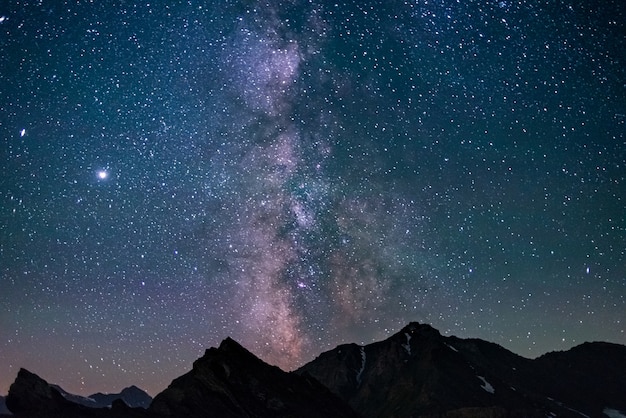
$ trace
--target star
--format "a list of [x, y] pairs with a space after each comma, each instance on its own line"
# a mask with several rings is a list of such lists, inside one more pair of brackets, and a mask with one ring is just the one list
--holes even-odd
[[591, 15], [584, 4], [546, 6], [508, 0], [460, 2], [379, 2], [382, 7], [367, 7], [358, 2], [238, 0], [198, 8], [185, 2], [166, 8], [147, 6], [141, 11], [122, 5], [112, 10], [65, 1], [70, 19], [50, 19], [36, 2], [8, 2], [0, 14], [3, 63], [20, 71], [0, 71], [2, 91], [0, 226], [0, 395], [5, 395], [20, 366], [42, 374], [67, 390], [85, 394], [137, 384], [155, 395], [207, 348], [230, 336], [267, 362], [291, 370], [339, 343], [377, 341], [415, 320], [453, 335], [488, 339], [521, 354], [535, 356], [592, 339], [625, 343], [626, 275], [624, 204], [624, 94], [623, 1], [608, 0]]

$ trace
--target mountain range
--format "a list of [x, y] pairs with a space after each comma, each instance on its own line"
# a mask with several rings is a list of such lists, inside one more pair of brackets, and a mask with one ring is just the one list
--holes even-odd
[[397, 417], [603, 417], [618, 418], [626, 416], [626, 346], [602, 342], [585, 343], [566, 351], [549, 353], [532, 360], [517, 355], [496, 344], [481, 340], [443, 336], [428, 324], [411, 323], [386, 340], [367, 345], [345, 344], [324, 353], [294, 372], [286, 372], [261, 360], [229, 337], [216, 348], [210, 348], [196, 361], [189, 372], [176, 379], [150, 402], [137, 387], [128, 388], [125, 396], [93, 395], [85, 398], [72, 395], [21, 368], [5, 402], [15, 417], [143, 417], [147, 418], [210, 417]]
[[133, 385], [133, 386], [123, 389], [120, 393], [104, 394], [99, 392], [85, 397], [69, 393], [57, 385], [50, 385], [55, 389], [66, 399], [79, 404], [92, 408], [110, 408], [115, 400], [121, 399], [127, 405], [131, 407], [136, 407], [147, 408], [152, 401], [152, 397], [144, 391]]

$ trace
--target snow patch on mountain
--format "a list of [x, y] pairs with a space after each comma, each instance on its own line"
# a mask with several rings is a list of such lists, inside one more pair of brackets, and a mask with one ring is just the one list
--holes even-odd
[[402, 347], [406, 350], [409, 355], [411, 355], [411, 349], [410, 344], [411, 336], [409, 333], [405, 333], [406, 339], [407, 339], [406, 344], [402, 344]]
[[580, 415], [586, 418], [592, 418], [587, 415], [562, 403], [562, 402], [556, 400], [550, 397], [547, 397], [547, 399], [553, 402], [562, 407]]
[[452, 350], [456, 352], [458, 352], [458, 350], [454, 347], [446, 343], [445, 345]]
[[495, 392], [495, 390], [492, 385], [488, 382], [487, 382], [485, 378], [481, 376], [476, 376], [484, 383], [481, 385], [482, 389], [483, 389], [489, 393], [494, 394]]
[[604, 408], [603, 413], [605, 415], [606, 415], [611, 418], [626, 418], [626, 413], [621, 411], [610, 408], [606, 407], [608, 408]]
[[365, 349], [362, 345], [362, 347], [360, 347], [360, 351], [362, 362], [360, 370], [357, 373], [356, 379], [358, 384], [360, 385], [362, 378], [362, 374], [364, 371], [366, 363], [366, 356]]

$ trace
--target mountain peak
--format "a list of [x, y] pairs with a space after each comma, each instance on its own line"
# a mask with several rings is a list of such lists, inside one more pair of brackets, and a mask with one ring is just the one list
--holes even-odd
[[255, 357], [253, 354], [239, 343], [230, 337], [227, 337], [221, 342], [217, 348], [213, 347], [206, 349], [204, 355], [200, 358], [193, 363], [200, 361], [217, 357], [230, 356], [234, 356]]
[[206, 350], [204, 355], [195, 361], [193, 365], [194, 369], [202, 373], [206, 372], [209, 368], [213, 372], [220, 370], [228, 375], [233, 365], [250, 369], [266, 366], [269, 367], [275, 367], [264, 362], [232, 338], [228, 337], [220, 343], [218, 348], [212, 347]]
[[437, 337], [441, 336], [439, 331], [428, 324], [424, 324], [417, 322], [411, 322], [401, 329], [396, 335], [401, 334], [408, 334], [412, 335], [414, 334], [418, 334], [425, 337], [429, 336], [433, 337]]
[[50, 386], [46, 381], [35, 374], [21, 367], [14, 383], [10, 386], [9, 393], [7, 397], [7, 405], [11, 410], [23, 408], [29, 410], [32, 404], [45, 403], [64, 399], [61, 394], [55, 389]]
[[251, 354], [249, 351], [236, 341], [230, 337], [226, 337], [220, 344], [218, 349], [221, 351], [230, 352], [243, 352]]
[[439, 331], [427, 324], [411, 322], [386, 340], [363, 346], [343, 345], [322, 354], [295, 372], [316, 378], [366, 418], [424, 416], [489, 416], [494, 417], [517, 416], [536, 417], [549, 415], [569, 417], [581, 415], [575, 411], [581, 411], [590, 416], [601, 416], [603, 408], [626, 410], [626, 403], [623, 399], [623, 389], [626, 379], [621, 371], [626, 367], [626, 347], [603, 343], [587, 343], [568, 351], [548, 354], [534, 360], [523, 358], [496, 344], [481, 340], [442, 336]]
[[207, 416], [205, 411], [212, 411], [215, 416], [226, 417], [285, 417], [289, 416], [310, 417], [324, 416], [341, 417], [357, 417], [353, 410], [326, 388], [312, 378], [282, 371], [278, 367], [267, 364], [231, 338], [225, 338], [218, 347], [206, 350], [204, 356], [194, 362], [193, 369], [186, 374], [174, 380], [168, 388], [155, 397], [149, 409], [152, 414], [162, 417], [186, 417], [190, 418]]

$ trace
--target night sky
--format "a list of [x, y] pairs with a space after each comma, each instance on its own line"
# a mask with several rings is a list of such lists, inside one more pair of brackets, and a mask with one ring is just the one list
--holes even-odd
[[488, 339], [529, 358], [596, 339], [626, 344], [626, 5], [623, 1], [393, 0], [338, 2], [319, 0], [202, 2], [58, 1], [2, 1], [0, 14], [0, 394], [4, 394], [22, 366], [74, 393], [112, 392], [134, 383], [154, 395], [187, 370], [204, 351], [229, 335], [268, 362], [290, 370], [343, 342], [368, 343], [388, 337], [410, 321], [428, 322], [445, 334]]

